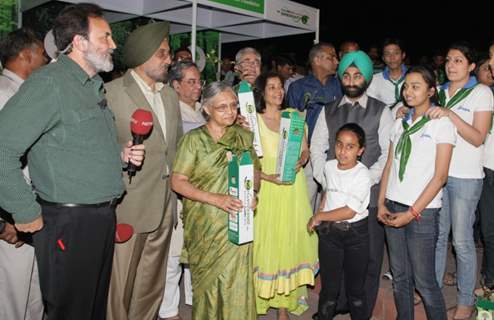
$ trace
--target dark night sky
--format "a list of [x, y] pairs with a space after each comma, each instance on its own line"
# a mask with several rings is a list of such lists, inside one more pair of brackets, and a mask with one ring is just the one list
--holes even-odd
[[[453, 42], [460, 40], [466, 40], [479, 50], [486, 51], [490, 42], [494, 40], [494, 0], [455, 0], [445, 1], [429, 0], [427, 6], [420, 1], [396, 0], [392, 3], [377, 0], [367, 1], [329, 0], [294, 0], [298, 2], [321, 9], [320, 41], [330, 41], [338, 47], [342, 41], [352, 39], [357, 41], [364, 50], [372, 43], [380, 44], [385, 37], [398, 37], [404, 42], [407, 53], [412, 59], [412, 63], [417, 63], [422, 54], [430, 56], [437, 49], [445, 49]], [[313, 40], [313, 34], [302, 35], [244, 42], [224, 45], [223, 54], [233, 57], [237, 49], [249, 45], [261, 50], [263, 58], [282, 53], [295, 51], [298, 63], [304, 63]], [[390, 9], [396, 13], [390, 14]]]

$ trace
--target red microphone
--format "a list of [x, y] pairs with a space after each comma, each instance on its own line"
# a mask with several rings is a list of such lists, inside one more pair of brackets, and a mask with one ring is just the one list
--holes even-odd
[[[130, 125], [131, 131], [133, 138], [133, 145], [142, 144], [144, 139], [148, 136], [153, 126], [153, 118], [152, 113], [146, 110], [142, 109], [137, 109], [132, 115]], [[131, 182], [132, 178], [136, 173], [137, 167], [129, 161], [127, 167], [127, 171], [129, 178], [129, 185]]]

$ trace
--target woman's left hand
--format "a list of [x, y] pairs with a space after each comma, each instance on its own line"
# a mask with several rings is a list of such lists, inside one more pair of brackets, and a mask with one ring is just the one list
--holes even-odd
[[444, 117], [448, 117], [452, 111], [449, 109], [442, 107], [435, 106], [428, 109], [425, 113], [425, 115], [432, 119], [435, 119]]
[[393, 218], [394, 219], [385, 219], [384, 222], [387, 225], [397, 228], [399, 228], [406, 225], [412, 221], [415, 217], [413, 216], [411, 212], [407, 211], [403, 212], [401, 212], [392, 214]]
[[309, 233], [313, 232], [316, 227], [322, 222], [317, 219], [318, 215], [316, 212], [310, 219], [307, 225], [307, 229]]
[[308, 162], [310, 154], [308, 150], [303, 150], [305, 151], [302, 151], [299, 159], [296, 164], [295, 169], [296, 173], [297, 172]]

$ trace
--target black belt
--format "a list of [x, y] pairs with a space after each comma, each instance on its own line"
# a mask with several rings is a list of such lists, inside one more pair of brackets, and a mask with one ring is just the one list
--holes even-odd
[[118, 199], [119, 198], [115, 198], [109, 201], [98, 203], [92, 204], [88, 204], [66, 203], [57, 203], [44, 200], [38, 196], [37, 198], [37, 202], [45, 206], [58, 207], [79, 208], [96, 208], [113, 207], [117, 205]]
[[330, 221], [325, 221], [320, 224], [317, 228], [318, 231], [322, 233], [326, 233], [330, 231], [331, 230], [336, 230], [345, 232], [348, 231], [353, 228], [359, 227], [368, 223], [368, 219], [367, 217], [363, 219], [352, 223], [345, 221], [338, 222]]

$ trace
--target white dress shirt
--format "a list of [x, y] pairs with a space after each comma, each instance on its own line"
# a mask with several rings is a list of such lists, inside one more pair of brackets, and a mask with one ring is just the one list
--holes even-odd
[[25, 81], [13, 72], [7, 69], [3, 69], [2, 73], [0, 75], [0, 111], [4, 107], [7, 102], [18, 90], [21, 84]]

